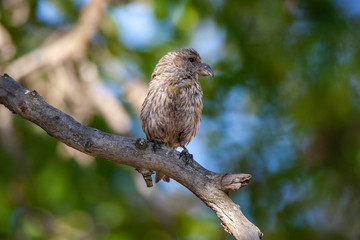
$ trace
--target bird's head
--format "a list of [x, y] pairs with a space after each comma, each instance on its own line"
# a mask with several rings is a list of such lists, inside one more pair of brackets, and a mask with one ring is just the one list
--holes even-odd
[[197, 74], [203, 76], [210, 76], [214, 77], [214, 74], [210, 66], [202, 61], [200, 55], [194, 49], [190, 48], [188, 49], [182, 49], [167, 53], [159, 62], [156, 68], [167, 68], [167, 70], [188, 73]]

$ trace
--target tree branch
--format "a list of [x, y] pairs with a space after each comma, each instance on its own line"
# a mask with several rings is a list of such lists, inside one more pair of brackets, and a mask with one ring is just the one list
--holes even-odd
[[17, 59], [4, 69], [5, 71], [11, 73], [17, 79], [21, 78], [31, 73], [44, 66], [55, 66], [68, 59], [84, 55], [86, 49], [90, 38], [97, 32], [98, 25], [100, 24], [101, 18], [104, 12], [104, 5], [107, 0], [91, 0], [80, 13], [79, 20], [67, 33], [62, 36], [57, 36], [56, 40], [46, 44]]
[[247, 174], [219, 174], [209, 171], [194, 161], [186, 163], [181, 159], [179, 159], [179, 152], [163, 147], [154, 153], [146, 140], [139, 138], [130, 138], [106, 133], [99, 130], [82, 125], [70, 116], [51, 106], [35, 91], [29, 91], [21, 86], [9, 76], [6, 74], [0, 77], [0, 103], [6, 106], [9, 110], [34, 123], [46, 131], [49, 135], [54, 137], [71, 147], [92, 156], [105, 159], [114, 162], [127, 165], [141, 170], [146, 169], [150, 171], [159, 171], [172, 178], [190, 190], [208, 206], [212, 209], [222, 222], [223, 227], [237, 239], [246, 240], [254, 240], [261, 239], [263, 235], [260, 230], [245, 217], [241, 211], [240, 206], [236, 205], [229, 197], [227, 192], [231, 190], [236, 190], [244, 186], [249, 182], [251, 175]]

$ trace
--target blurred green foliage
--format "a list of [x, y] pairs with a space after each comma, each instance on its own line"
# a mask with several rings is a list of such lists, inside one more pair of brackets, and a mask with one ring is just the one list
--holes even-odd
[[[334, 0], [236, 1], [157, 1], [109, 1], [97, 33], [90, 41], [86, 56], [97, 68], [103, 81], [116, 92], [132, 120], [132, 128], [125, 135], [142, 136], [137, 112], [122, 95], [127, 76], [147, 82], [158, 59], [167, 52], [184, 47], [195, 47], [215, 71], [215, 79], [200, 79], [204, 92], [204, 118], [195, 144], [189, 144], [192, 149], [204, 147], [202, 156], [195, 155], [195, 159], [204, 159], [203, 166], [212, 165], [219, 172], [247, 172], [253, 175], [252, 181], [246, 188], [231, 194], [233, 199], [242, 206], [244, 213], [263, 231], [266, 239], [360, 239], [360, 79], [359, 35], [360, 31], [360, 4], [355, 0], [338, 1]], [[15, 115], [12, 119], [13, 132], [11, 137], [19, 148], [10, 148], [4, 136], [0, 145], [0, 239], [228, 239], [232, 239], [222, 228], [218, 219], [199, 202], [191, 203], [196, 198], [181, 189], [169, 190], [167, 185], [160, 185], [163, 189], [146, 189], [165, 195], [171, 211], [161, 211], [139, 190], [135, 180], [136, 172], [131, 169], [98, 159], [86, 165], [80, 164], [75, 158], [62, 154], [57, 141], [29, 122]], [[54, 31], [66, 31], [74, 25], [87, 1], [51, 1], [43, 0], [19, 1], [27, 11], [26, 21], [14, 24], [15, 8], [7, 0], [0, 2], [0, 23], [9, 34], [16, 50], [12, 58], [1, 62], [3, 66], [41, 46], [45, 38]], [[112, 132], [100, 115], [94, 115], [88, 125]], [[184, 194], [191, 207], [179, 210], [175, 208], [177, 196]], [[25, 77], [21, 83], [28, 84]]]

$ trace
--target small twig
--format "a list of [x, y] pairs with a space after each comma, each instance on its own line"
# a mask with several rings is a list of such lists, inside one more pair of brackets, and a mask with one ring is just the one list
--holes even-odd
[[225, 173], [221, 180], [221, 190], [225, 192], [237, 190], [241, 188], [242, 187], [246, 186], [249, 182], [251, 178], [251, 175], [249, 174], [245, 174], [241, 173], [235, 174]]

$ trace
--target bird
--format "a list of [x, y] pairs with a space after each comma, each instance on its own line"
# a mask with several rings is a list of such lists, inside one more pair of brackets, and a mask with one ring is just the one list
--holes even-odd
[[[203, 62], [198, 52], [190, 47], [169, 52], [160, 59], [155, 68], [152, 74], [147, 95], [142, 105], [140, 116], [142, 128], [146, 136], [147, 140], [153, 143], [154, 151], [162, 145], [174, 149], [181, 147], [182, 151], [180, 157], [185, 156], [186, 161], [192, 158], [192, 154], [190, 154], [186, 147], [197, 133], [201, 122], [203, 104], [202, 101], [203, 92], [198, 80], [198, 76], [209, 76], [214, 77], [213, 71], [209, 65]], [[156, 183], [163, 179], [167, 183], [171, 179], [160, 172], [157, 172], [155, 178]]]

